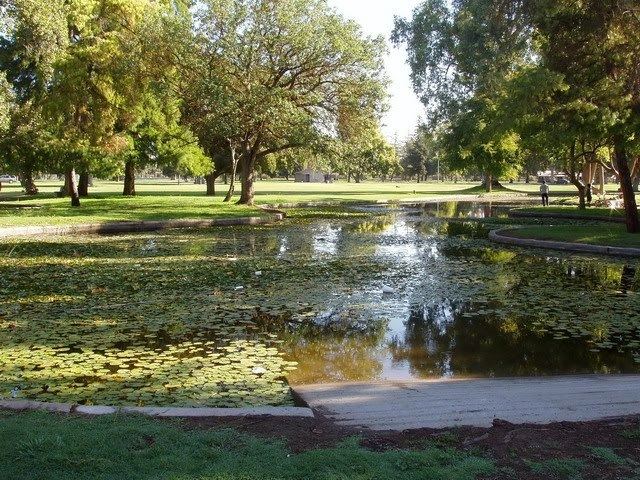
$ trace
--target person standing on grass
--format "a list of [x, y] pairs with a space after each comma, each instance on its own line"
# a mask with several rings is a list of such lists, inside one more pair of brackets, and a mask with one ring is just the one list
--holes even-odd
[[546, 182], [546, 180], [543, 180], [541, 185], [540, 188], [540, 192], [543, 206], [548, 206], [549, 204], [549, 187]]

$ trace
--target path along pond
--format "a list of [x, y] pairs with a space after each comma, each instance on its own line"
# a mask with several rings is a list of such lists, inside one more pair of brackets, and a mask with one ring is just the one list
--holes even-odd
[[[115, 405], [229, 406], [292, 403], [288, 384], [422, 378], [640, 372], [640, 271], [635, 261], [496, 246], [486, 239], [490, 225], [476, 219], [504, 215], [504, 209], [478, 204], [450, 204], [354, 212], [342, 219], [292, 219], [278, 225], [108, 236], [59, 237], [3, 242], [0, 250], [0, 397]], [[451, 222], [438, 217], [461, 217]], [[386, 285], [393, 293], [382, 293]]]

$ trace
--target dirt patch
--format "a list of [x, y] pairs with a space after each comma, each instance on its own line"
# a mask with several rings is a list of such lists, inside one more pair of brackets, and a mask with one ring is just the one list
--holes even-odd
[[364, 447], [376, 451], [384, 451], [392, 449], [420, 449], [432, 446], [458, 449], [491, 458], [497, 463], [498, 471], [489, 479], [605, 479], [640, 479], [640, 416], [589, 422], [561, 422], [544, 425], [522, 424], [517, 425], [497, 420], [491, 428], [466, 427], [439, 430], [423, 429], [400, 431], [378, 431], [340, 426], [318, 413], [315, 419], [260, 417], [186, 419], [182, 421], [185, 428], [230, 428], [260, 437], [282, 439], [294, 453], [333, 446], [350, 437], [359, 436]]

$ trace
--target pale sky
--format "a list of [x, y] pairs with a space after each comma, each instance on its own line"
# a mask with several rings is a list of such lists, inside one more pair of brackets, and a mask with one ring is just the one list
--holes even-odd
[[406, 56], [403, 48], [399, 49], [393, 48], [389, 39], [393, 26], [393, 16], [409, 17], [413, 9], [420, 4], [420, 0], [328, 0], [330, 4], [345, 16], [358, 22], [366, 34], [384, 36], [389, 46], [389, 52], [386, 59], [387, 74], [391, 81], [390, 90], [390, 110], [384, 119], [384, 132], [389, 140], [393, 142], [395, 135], [401, 142], [414, 131], [419, 121], [423, 108], [413, 91], [409, 77], [410, 69], [406, 62]]

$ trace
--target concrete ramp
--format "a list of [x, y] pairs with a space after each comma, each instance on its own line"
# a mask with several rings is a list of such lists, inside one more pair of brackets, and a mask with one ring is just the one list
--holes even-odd
[[399, 430], [421, 428], [444, 428], [462, 425], [488, 427], [496, 417], [514, 423], [548, 423], [558, 421], [587, 421], [610, 417], [640, 414], [640, 375], [587, 375], [527, 378], [449, 380], [301, 385], [293, 388], [312, 408], [316, 408], [340, 424], [364, 427], [377, 430]]

